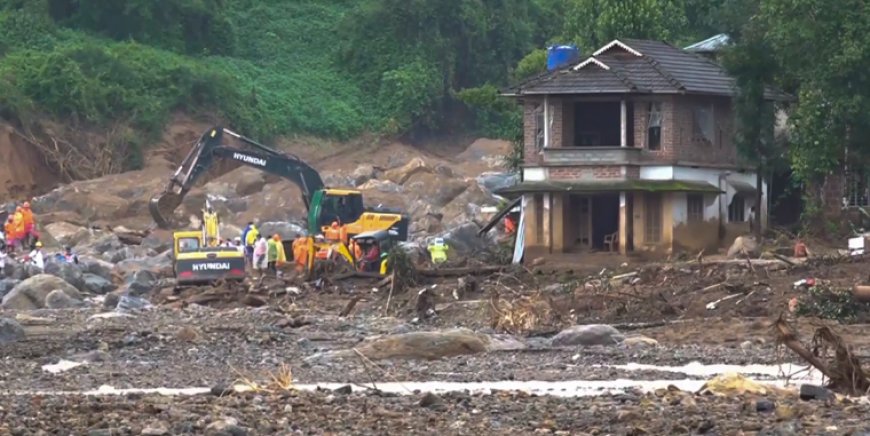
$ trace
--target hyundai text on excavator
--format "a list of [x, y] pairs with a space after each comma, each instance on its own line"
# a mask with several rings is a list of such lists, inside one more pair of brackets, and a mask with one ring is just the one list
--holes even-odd
[[242, 280], [246, 277], [244, 253], [232, 247], [221, 247], [218, 216], [207, 202], [206, 207], [203, 211], [202, 229], [198, 231], [178, 231], [173, 233], [173, 268], [176, 278], [176, 283], [180, 285], [211, 282], [222, 279], [227, 280]]
[[[331, 252], [335, 244], [340, 244], [342, 251], [347, 251], [346, 245], [351, 237], [362, 233], [383, 230], [390, 230], [398, 241], [406, 241], [408, 235], [409, 217], [402, 212], [379, 207], [366, 209], [361, 191], [350, 189], [335, 189], [326, 187], [317, 171], [297, 156], [277, 150], [222, 127], [213, 127], [204, 133], [182, 162], [162, 192], [152, 197], [149, 207], [152, 217], [160, 228], [168, 228], [170, 224], [167, 218], [180, 204], [186, 194], [217, 159], [228, 159], [288, 179], [300, 188], [303, 202], [308, 212], [307, 221], [308, 258], [306, 262], [308, 273], [313, 272], [316, 253]], [[246, 144], [246, 149], [223, 144], [224, 134]], [[336, 232], [333, 223], [337, 223], [340, 231]], [[331, 236], [323, 239], [323, 235]]]

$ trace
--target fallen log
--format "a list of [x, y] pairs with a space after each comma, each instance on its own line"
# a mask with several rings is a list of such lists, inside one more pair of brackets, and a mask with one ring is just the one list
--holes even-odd
[[[794, 352], [818, 370], [829, 379], [828, 388], [852, 395], [865, 395], [870, 387], [870, 381], [865, 374], [857, 357], [852, 354], [841, 338], [826, 326], [821, 327], [816, 330], [813, 341], [813, 351], [808, 350], [798, 339], [794, 330], [784, 319], [781, 315], [774, 325], [778, 341]], [[825, 349], [833, 349], [834, 354], [831, 358], [831, 362], [826, 364], [817, 354]]]
[[501, 272], [506, 267], [498, 266], [482, 266], [480, 267], [433, 269], [434, 270], [426, 269], [417, 269], [416, 273], [421, 276], [430, 277], [450, 277], [455, 276], [478, 275], [491, 274]]

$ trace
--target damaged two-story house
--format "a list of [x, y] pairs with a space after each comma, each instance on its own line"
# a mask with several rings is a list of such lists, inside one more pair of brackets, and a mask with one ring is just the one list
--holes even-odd
[[[715, 252], [719, 247], [731, 243], [737, 235], [749, 232], [758, 187], [755, 167], [739, 158], [733, 138], [734, 124], [732, 101], [735, 94], [735, 81], [715, 62], [703, 56], [657, 41], [623, 39], [610, 42], [579, 63], [562, 67], [529, 80], [504, 93], [517, 99], [524, 109], [524, 154], [521, 183], [505, 190], [504, 195], [523, 195], [523, 245], [527, 259], [543, 254], [603, 250], [667, 255], [677, 252]], [[762, 185], [763, 205], [759, 212], [762, 225], [767, 221], [766, 183]], [[765, 96], [772, 100], [789, 98], [785, 95], [769, 89]]]

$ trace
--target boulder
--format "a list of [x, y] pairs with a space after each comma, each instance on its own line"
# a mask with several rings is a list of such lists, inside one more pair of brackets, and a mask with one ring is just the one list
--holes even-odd
[[513, 186], [519, 182], [519, 177], [517, 174], [497, 172], [486, 172], [479, 175], [476, 180], [478, 184], [489, 192], [494, 193], [498, 190]]
[[406, 181], [404, 186], [407, 190], [416, 194], [422, 199], [433, 207], [440, 208], [444, 206], [452, 201], [469, 187], [462, 179], [454, 178], [448, 178], [429, 172], [422, 172], [413, 175]]
[[87, 290], [95, 294], [102, 295], [113, 291], [117, 287], [109, 280], [96, 274], [86, 273], [83, 276], [86, 290]]
[[359, 189], [363, 191], [375, 191], [385, 193], [398, 193], [403, 192], [404, 188], [394, 182], [387, 180], [382, 180], [372, 179], [358, 186], [358, 190]]
[[112, 272], [114, 265], [101, 259], [86, 257], [80, 257], [80, 264], [84, 273], [98, 276], [108, 280], [112, 280], [113, 276]]
[[759, 245], [754, 235], [746, 235], [742, 236], [738, 236], [727, 252], [727, 258], [742, 258], [746, 256], [755, 257], [759, 256]]
[[422, 172], [431, 172], [431, 169], [427, 165], [423, 159], [419, 157], [415, 157], [404, 165], [398, 168], [391, 169], [385, 172], [383, 178], [402, 186], [412, 175]]
[[376, 177], [376, 170], [373, 165], [369, 164], [361, 164], [354, 170], [351, 176], [353, 182], [353, 186], [359, 186], [363, 184]]
[[478, 234], [480, 227], [473, 223], [466, 223], [464, 224], [439, 234], [438, 237], [444, 238], [449, 248], [448, 256], [455, 255], [467, 256], [477, 251], [484, 250], [490, 247], [494, 242], [487, 237], [479, 237]]
[[81, 307], [85, 304], [80, 300], [76, 299], [65, 293], [63, 290], [58, 289], [53, 291], [52, 291], [46, 296], [45, 303], [45, 307], [49, 309], [68, 309]]
[[0, 282], [0, 299], [12, 290], [17, 284], [21, 282], [21, 280], [11, 279], [2, 279]]
[[262, 191], [267, 182], [265, 173], [256, 169], [248, 167], [240, 167], [225, 174], [208, 183], [204, 187], [206, 192], [223, 196], [228, 198], [237, 197], [242, 197]]
[[622, 342], [625, 338], [617, 329], [608, 325], [595, 324], [591, 325], [577, 325], [563, 330], [551, 339], [552, 346], [582, 346], [605, 345], [614, 345]]
[[37, 268], [33, 265], [19, 262], [7, 259], [4, 269], [4, 274], [6, 278], [8, 278], [21, 281], [39, 273]]
[[486, 351], [488, 341], [486, 337], [477, 334], [467, 329], [457, 329], [441, 332], [416, 332], [394, 335], [389, 335], [368, 340], [354, 348], [371, 360], [377, 360], [398, 358], [403, 359], [420, 359], [433, 360], [447, 357], [480, 353]]
[[46, 263], [44, 271], [47, 274], [57, 276], [73, 286], [80, 291], [85, 290], [85, 283], [82, 270], [78, 265], [72, 263], [53, 261], [51, 261]]
[[60, 290], [73, 298], [81, 300], [82, 297], [80, 293], [75, 287], [56, 276], [48, 274], [38, 274], [23, 281], [17, 285], [5, 296], [0, 304], [0, 308], [16, 310], [36, 310], [44, 307], [46, 298], [48, 294], [55, 290]]
[[0, 318], [0, 345], [6, 344], [19, 341], [25, 339], [25, 332], [22, 326], [15, 320], [7, 318]]
[[173, 232], [169, 230], [158, 229], [149, 233], [142, 241], [141, 247], [152, 249], [155, 251], [160, 252], [164, 251], [172, 247], [173, 241]]
[[284, 240], [290, 240], [294, 239], [299, 235], [303, 235], [307, 234], [307, 230], [296, 224], [288, 222], [264, 222], [259, 227], [261, 234], [271, 236], [277, 233]]
[[111, 250], [117, 250], [122, 248], [125, 246], [114, 233], [103, 233], [95, 238], [81, 243], [75, 246], [75, 251], [84, 254], [94, 254], [98, 255]]
[[480, 219], [481, 206], [497, 206], [499, 202], [499, 198], [489, 193], [474, 180], [468, 188], [440, 210], [444, 214], [443, 222], [447, 225], [459, 225], [473, 220]]
[[125, 283], [129, 294], [135, 296], [139, 296], [151, 291], [157, 286], [159, 277], [153, 272], [142, 268], [126, 278]]
[[64, 246], [75, 246], [91, 238], [92, 236], [91, 232], [86, 228], [66, 222], [57, 222], [46, 225], [43, 229], [45, 233], [47, 233], [60, 244]]

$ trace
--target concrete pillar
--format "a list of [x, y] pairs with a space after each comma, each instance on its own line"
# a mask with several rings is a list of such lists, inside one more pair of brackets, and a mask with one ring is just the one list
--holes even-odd
[[620, 100], [620, 147], [627, 147], [627, 104], [625, 99]]
[[541, 242], [543, 246], [547, 247], [549, 252], [552, 252], [553, 246], [552, 224], [553, 220], [552, 209], [552, 194], [548, 193], [543, 193], [543, 232], [544, 240]]
[[551, 213], [553, 218], [552, 247], [552, 251], [558, 253], [564, 252], [564, 243], [565, 239], [564, 234], [565, 230], [564, 226], [565, 194], [554, 193], [552, 194], [553, 204]]
[[632, 225], [631, 221], [631, 217], [628, 216], [627, 197], [625, 191], [620, 192], [619, 203], [619, 229], [618, 227], [619, 235], [618, 234], [619, 242], [619, 253], [625, 255], [627, 254], [628, 242], [628, 231], [629, 225]]
[[538, 241], [538, 221], [535, 203], [535, 197], [531, 194], [524, 194], [527, 198], [524, 211], [525, 223], [524, 238], [526, 247], [540, 245], [542, 241]]

